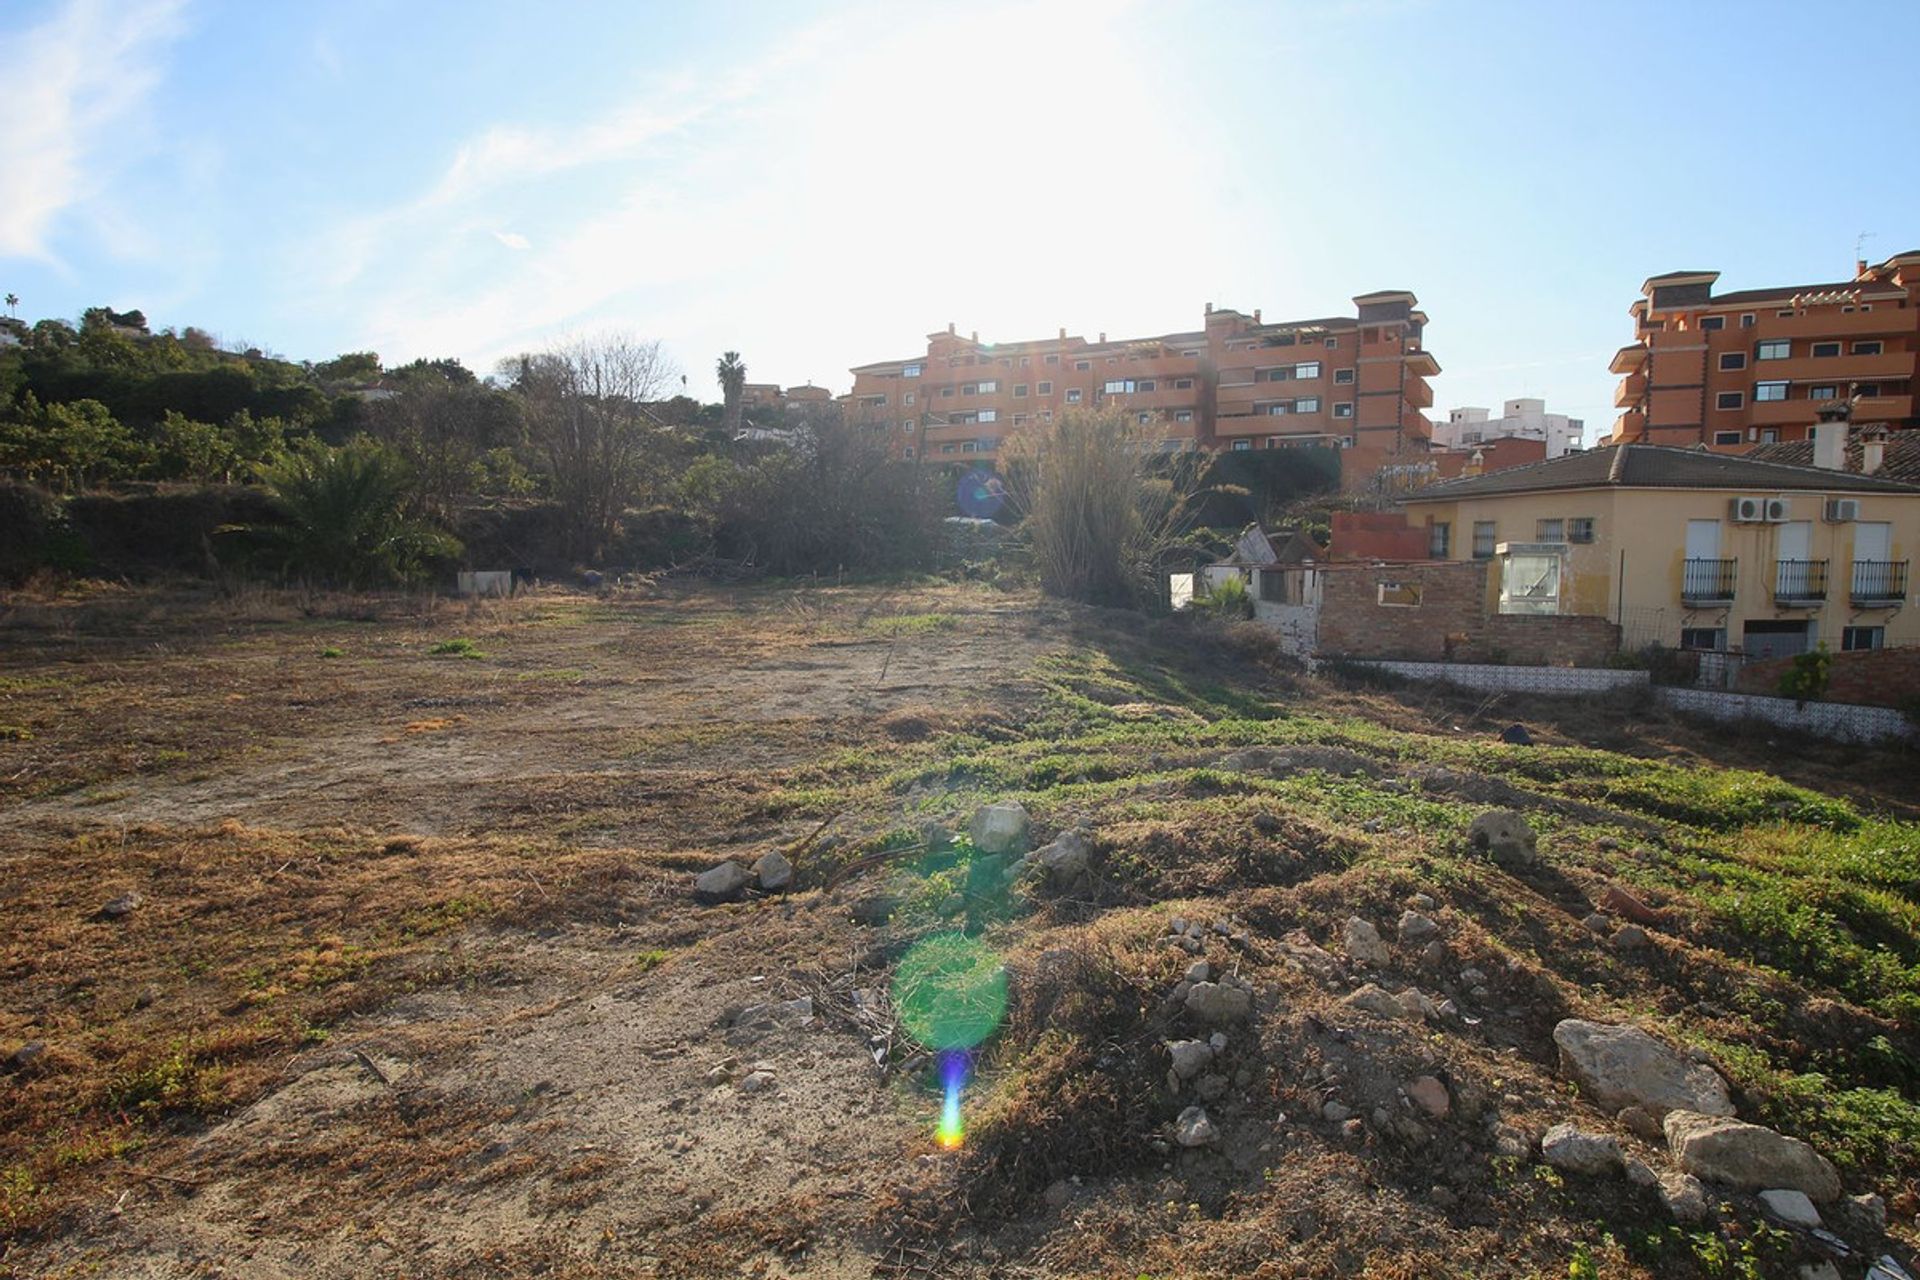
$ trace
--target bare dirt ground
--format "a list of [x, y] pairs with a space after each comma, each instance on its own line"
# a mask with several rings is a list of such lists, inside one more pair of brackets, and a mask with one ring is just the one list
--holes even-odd
[[[0, 1274], [140, 1276], [1559, 1274], [1584, 1239], [1634, 1275], [1711, 1275], [1702, 1243], [1613, 1247], [1591, 1221], [1597, 1207], [1644, 1215], [1619, 1192], [1504, 1185], [1474, 1138], [1302, 1130], [1345, 1070], [1366, 1095], [1420, 1067], [1452, 1081], [1458, 1111], [1548, 1123], [1566, 1102], [1541, 1043], [1555, 1016], [1598, 999], [1766, 1043], [1790, 1023], [1744, 1022], [1742, 986], [1784, 1009], [1810, 994], [1776, 970], [1735, 972], [1712, 912], [1670, 891], [1671, 973], [1623, 977], [1576, 922], [1599, 879], [1578, 858], [1650, 832], [1690, 794], [1624, 800], [1617, 783], [1481, 781], [1481, 801], [1545, 806], [1571, 859], [1554, 877], [1493, 891], [1438, 858], [1457, 780], [1434, 782], [1394, 742], [1479, 743], [1504, 719], [1524, 714], [1547, 748], [1590, 747], [1623, 758], [1757, 764], [1881, 815], [1911, 813], [1909, 756], [1814, 747], [1784, 766], [1765, 744], [1618, 711], [1314, 686], [1130, 620], [975, 587], [687, 588], [608, 596], [553, 594], [477, 604], [93, 592], [0, 608], [0, 1051], [45, 1049], [0, 1078]], [[934, 1145], [937, 1096], [883, 1000], [889, 966], [926, 922], [891, 869], [899, 835], [1005, 792], [1026, 793], [1039, 826], [1100, 819], [1104, 886], [999, 928], [1018, 1002], [970, 1164]], [[1495, 1004], [1466, 1039], [1331, 1025], [1349, 1014], [1281, 945], [1300, 926], [1337, 951], [1331, 922], [1368, 909], [1388, 928], [1414, 888], [1442, 891], [1457, 967], [1500, 965]], [[1208, 951], [1257, 980], [1265, 1020], [1224, 1111], [1235, 1126], [1220, 1156], [1167, 1150], [1154, 1007], [1190, 958], [1159, 936], [1184, 903], [1224, 926]], [[1350, 795], [1347, 757], [1322, 756], [1307, 786], [1278, 774], [1224, 808], [1212, 721], [1252, 727], [1282, 704], [1311, 705], [1384, 790]], [[796, 892], [707, 907], [691, 900], [692, 872], [788, 848], [802, 871]], [[1837, 1032], [1911, 1045], [1910, 1025], [1820, 989]], [[1864, 1164], [1853, 1185], [1912, 1195], [1898, 1142], [1893, 1166]], [[1034, 725], [1070, 713], [1097, 723], [1061, 749]], [[815, 1001], [808, 1019], [748, 1012], [803, 996]]]

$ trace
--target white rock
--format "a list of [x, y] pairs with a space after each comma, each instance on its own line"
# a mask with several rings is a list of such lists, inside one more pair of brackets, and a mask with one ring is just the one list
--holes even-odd
[[1552, 1126], [1543, 1137], [1541, 1144], [1542, 1157], [1550, 1165], [1558, 1169], [1590, 1176], [1599, 1176], [1621, 1172], [1623, 1157], [1617, 1140], [1610, 1136], [1583, 1132], [1568, 1122]]
[[1380, 967], [1389, 963], [1390, 953], [1374, 925], [1358, 917], [1350, 917], [1344, 927], [1344, 944], [1348, 955], [1357, 962], [1369, 966]]
[[1763, 1127], [1719, 1116], [1675, 1109], [1666, 1116], [1664, 1128], [1670, 1150], [1679, 1166], [1690, 1174], [1745, 1190], [1775, 1188], [1799, 1190], [1816, 1202], [1827, 1203], [1841, 1195], [1841, 1181], [1832, 1164], [1805, 1143]]
[[764, 854], [754, 863], [753, 872], [758, 878], [760, 888], [767, 892], [782, 892], [791, 886], [794, 868], [789, 859], [779, 851], [775, 850]]
[[751, 879], [749, 872], [734, 861], [728, 860], [695, 877], [694, 890], [696, 898], [709, 903], [729, 901], [738, 898], [745, 890]]
[[1469, 842], [1471, 846], [1488, 854], [1494, 862], [1503, 866], [1516, 866], [1531, 863], [1536, 857], [1537, 838], [1530, 825], [1522, 814], [1508, 809], [1480, 814], [1469, 827]]
[[1184, 1001], [1184, 1008], [1202, 1021], [1219, 1024], [1244, 1020], [1251, 1013], [1252, 1001], [1250, 994], [1242, 987], [1220, 983], [1204, 982], [1192, 984]]
[[1019, 854], [1026, 850], [1030, 828], [1029, 814], [1019, 802], [1007, 802], [984, 806], [976, 813], [970, 825], [969, 834], [976, 848], [988, 854], [1008, 853]]
[[772, 1087], [775, 1081], [775, 1076], [773, 1072], [764, 1070], [756, 1070], [747, 1075], [742, 1081], [739, 1087], [743, 1092], [752, 1093], [760, 1092]]
[[1693, 1062], [1637, 1027], [1567, 1019], [1555, 1025], [1553, 1036], [1563, 1069], [1574, 1078], [1605, 1108], [1613, 1111], [1636, 1105], [1657, 1119], [1676, 1109], [1709, 1115], [1730, 1116], [1734, 1111], [1725, 1082], [1712, 1068]]
[[1084, 831], [1072, 829], [1065, 832], [1035, 853], [1035, 859], [1053, 883], [1062, 887], [1073, 886], [1086, 878], [1090, 868], [1092, 845]]
[[1175, 1141], [1182, 1147], [1193, 1148], [1212, 1144], [1218, 1140], [1218, 1131], [1205, 1110], [1198, 1106], [1191, 1106], [1182, 1111], [1175, 1123]]
[[1660, 1190], [1661, 1198], [1670, 1215], [1678, 1222], [1685, 1224], [1696, 1224], [1705, 1220], [1710, 1208], [1703, 1184], [1690, 1174], [1682, 1174], [1675, 1178], [1661, 1181]]
[[1416, 911], [1409, 910], [1404, 912], [1398, 923], [1398, 934], [1400, 942], [1407, 945], [1421, 945], [1437, 937], [1440, 928], [1431, 918]]
[[1173, 1072], [1182, 1080], [1190, 1080], [1210, 1066], [1215, 1055], [1211, 1045], [1199, 1040], [1182, 1040], [1169, 1043], [1168, 1048]]
[[1769, 1214], [1778, 1220], [1789, 1225], [1808, 1229], [1819, 1227], [1822, 1221], [1819, 1212], [1804, 1192], [1793, 1189], [1767, 1189], [1759, 1192], [1758, 1197]]

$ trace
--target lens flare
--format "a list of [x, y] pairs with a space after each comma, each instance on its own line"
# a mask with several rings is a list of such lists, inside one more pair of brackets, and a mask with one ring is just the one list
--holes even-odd
[[939, 1145], [947, 1149], [957, 1149], [962, 1145], [964, 1130], [960, 1104], [966, 1077], [967, 1062], [966, 1053], [959, 1051], [948, 1051], [940, 1055], [940, 1069], [944, 1091], [942, 1113], [935, 1133]]

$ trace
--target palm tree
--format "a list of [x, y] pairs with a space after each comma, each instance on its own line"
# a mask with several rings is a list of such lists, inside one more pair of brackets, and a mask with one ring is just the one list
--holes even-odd
[[5, 296], [5, 305], [7, 306], [10, 317], [15, 315], [19, 301], [18, 295], [9, 291]]
[[717, 366], [718, 379], [722, 388], [726, 428], [730, 435], [739, 431], [741, 414], [741, 401], [747, 369], [738, 352], [728, 350], [719, 360]]

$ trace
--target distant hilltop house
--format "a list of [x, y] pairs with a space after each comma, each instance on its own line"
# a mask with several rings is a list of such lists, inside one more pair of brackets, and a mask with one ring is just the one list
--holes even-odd
[[1426, 448], [1432, 427], [1422, 411], [1434, 403], [1428, 381], [1441, 367], [1421, 341], [1427, 319], [1410, 291], [1389, 290], [1355, 296], [1353, 315], [1266, 322], [1258, 309], [1250, 314], [1206, 304], [1201, 330], [1111, 340], [1103, 331], [1092, 341], [1061, 329], [1055, 337], [992, 344], [953, 326], [927, 336], [924, 353], [856, 366], [847, 420], [887, 435], [894, 456], [921, 459], [997, 453], [1009, 432], [1079, 407], [1126, 412], [1164, 451], [1241, 451], [1305, 446], [1346, 447], [1357, 444], [1387, 452]]
[[1715, 294], [1716, 271], [1676, 271], [1648, 278], [1632, 308], [1636, 340], [1616, 353], [1610, 367], [1620, 378], [1614, 402], [1620, 410], [1610, 442], [1681, 446], [1703, 445], [1721, 451], [1808, 439], [1823, 403], [1850, 401], [1855, 423], [1882, 422], [1896, 431], [1920, 426], [1914, 404], [1914, 378], [1920, 367], [1920, 250], [1909, 250], [1874, 266], [1860, 260], [1850, 281], [1771, 287]]

